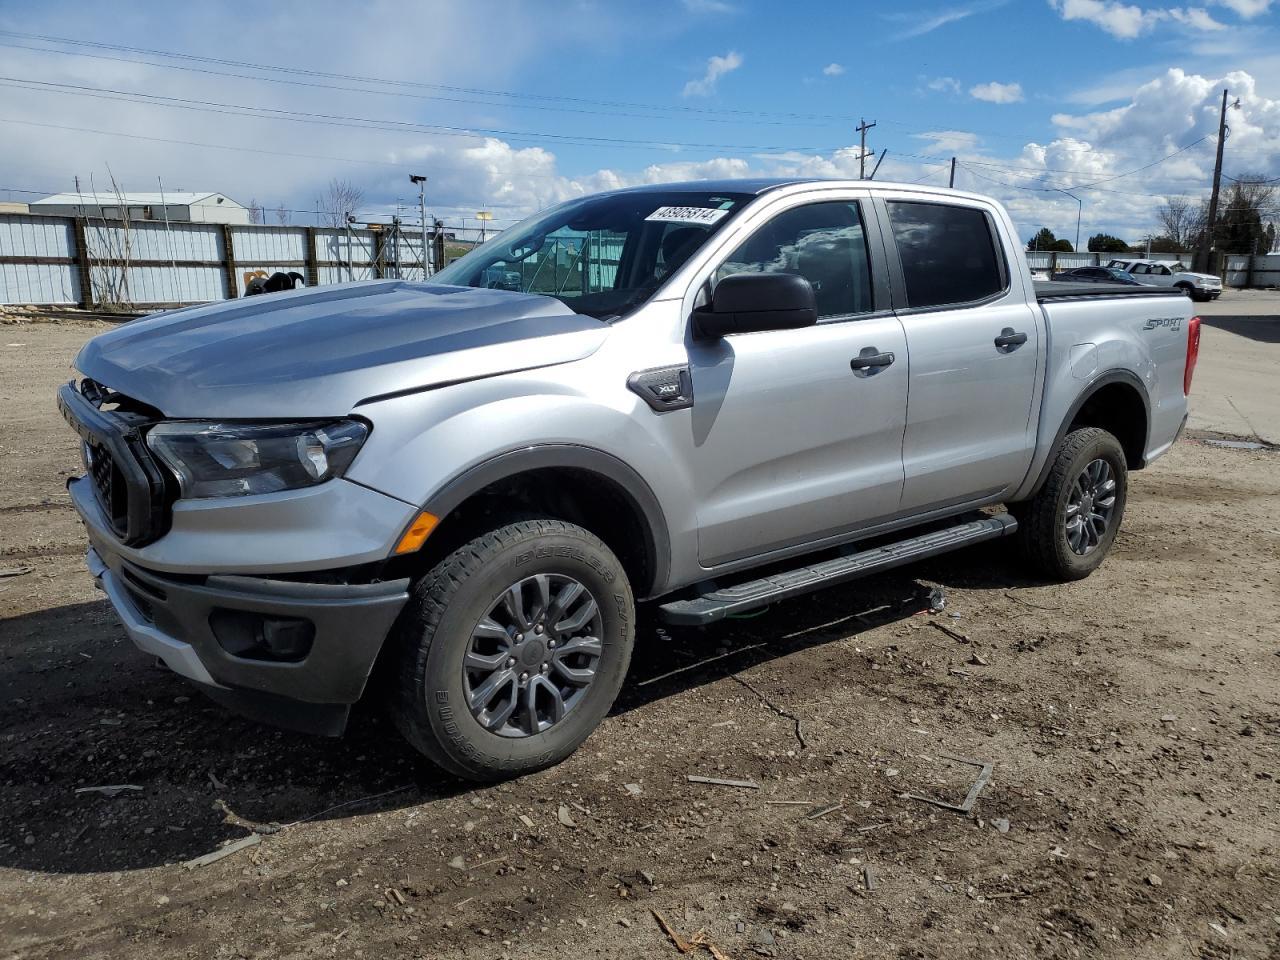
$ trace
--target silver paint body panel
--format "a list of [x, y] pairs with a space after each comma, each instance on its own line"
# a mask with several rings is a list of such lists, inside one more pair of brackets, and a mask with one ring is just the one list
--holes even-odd
[[[120, 552], [140, 565], [173, 572], [289, 572], [354, 565], [387, 556], [417, 509], [468, 470], [506, 453], [552, 443], [598, 450], [630, 465], [660, 504], [669, 534], [669, 577], [640, 594], [657, 595], [719, 574], [989, 503], [1029, 496], [1070, 409], [1102, 377], [1125, 370], [1145, 385], [1151, 410], [1147, 460], [1171, 445], [1187, 407], [1181, 392], [1188, 302], [1159, 297], [1038, 303], [1013, 225], [999, 204], [977, 195], [905, 185], [831, 181], [755, 185], [760, 194], [667, 280], [648, 303], [612, 325], [576, 315], [554, 298], [383, 280], [282, 294], [165, 314], [94, 338], [78, 359], [79, 370], [176, 418], [316, 419], [357, 414], [374, 426], [345, 479], [289, 494], [178, 503], [171, 531], [149, 546]], [[993, 303], [939, 311], [887, 310], [804, 329], [729, 337], [718, 343], [694, 342], [689, 317], [706, 280], [730, 251], [776, 212], [799, 203], [881, 197], [972, 204], [989, 212], [1004, 243], [1010, 289]], [[633, 371], [689, 363], [696, 397], [692, 408], [656, 413], [625, 385]], [[848, 362], [868, 345], [896, 353], [895, 363], [869, 378], [854, 375]], [[1005, 326], [1028, 333], [1028, 343], [1006, 354], [992, 342]], [[1142, 329], [1152, 317], [1181, 317], [1182, 331]], [[92, 528], [94, 505], [71, 484], [76, 503]]]

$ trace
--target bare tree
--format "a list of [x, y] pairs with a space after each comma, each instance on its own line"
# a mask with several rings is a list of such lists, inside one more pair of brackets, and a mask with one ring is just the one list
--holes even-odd
[[278, 205], [274, 212], [276, 222], [282, 226], [289, 224], [289, 212], [282, 200]]
[[1276, 185], [1261, 173], [1245, 173], [1238, 177], [1230, 178], [1232, 182], [1214, 229], [1214, 244], [1223, 253], [1265, 253], [1270, 242], [1266, 232], [1275, 209]]
[[249, 219], [252, 224], [263, 224], [265, 221], [263, 206], [257, 201], [256, 197], [250, 199], [248, 207]]
[[1203, 203], [1196, 204], [1187, 198], [1174, 196], [1169, 199], [1157, 209], [1157, 218], [1163, 228], [1163, 236], [1169, 240], [1175, 248], [1181, 251], [1192, 249], [1198, 242], [1205, 227], [1206, 211]]
[[92, 296], [85, 298], [96, 303], [100, 309], [115, 312], [127, 312], [133, 309], [129, 286], [132, 257], [131, 221], [125, 192], [108, 165], [107, 170], [120, 219], [118, 223], [107, 218], [91, 172], [90, 187], [97, 203], [100, 223], [95, 223], [90, 219], [86, 225], [86, 238], [88, 249], [81, 253], [88, 258]]
[[322, 200], [322, 214], [326, 223], [332, 227], [343, 227], [347, 222], [348, 216], [354, 214], [364, 199], [364, 191], [349, 181], [335, 178], [330, 181]]

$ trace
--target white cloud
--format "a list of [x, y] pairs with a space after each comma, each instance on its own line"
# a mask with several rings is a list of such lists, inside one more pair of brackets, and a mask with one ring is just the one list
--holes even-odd
[[912, 136], [918, 139], [926, 141], [928, 152], [932, 154], [975, 155], [981, 143], [981, 137], [973, 132], [954, 130], [944, 130], [919, 133]]
[[1093, 23], [1111, 35], [1120, 39], [1134, 39], [1152, 27], [1158, 18], [1154, 14], [1139, 7], [1109, 0], [1049, 0], [1050, 5], [1066, 21], [1082, 20]]
[[948, 76], [929, 79], [925, 82], [925, 87], [929, 90], [936, 92], [958, 94], [962, 92], [961, 84], [955, 78]]
[[1226, 25], [1217, 21], [1204, 8], [1189, 8], [1185, 10], [1178, 8], [1172, 8], [1164, 12], [1169, 18], [1194, 30], [1207, 31], [1220, 31], [1228, 29]]
[[833, 62], [825, 66], [822, 70], [823, 75], [830, 77], [840, 76], [846, 72], [845, 67], [839, 63]]
[[699, 96], [709, 96], [715, 92], [719, 79], [723, 76], [741, 67], [743, 60], [742, 55], [735, 51], [730, 51], [723, 56], [713, 56], [708, 59], [703, 77], [699, 79], [688, 81], [682, 91], [682, 97]]
[[[1112, 0], [1048, 0], [1050, 6], [1066, 21], [1080, 20], [1092, 23], [1117, 39], [1131, 40], [1143, 35], [1162, 23], [1175, 23], [1193, 32], [1215, 32], [1227, 29], [1226, 25], [1218, 21], [1203, 7], [1164, 7], [1144, 8]], [[1257, 7], [1257, 0], [1220, 0], [1239, 12], [1239, 8], [1252, 9]], [[1257, 12], [1267, 9], [1264, 4]]]
[[1239, 16], [1246, 19], [1251, 19], [1267, 12], [1271, 6], [1272, 0], [1210, 0], [1218, 5], [1229, 8]]
[[738, 12], [738, 8], [724, 0], [681, 0], [687, 12], [697, 15], [717, 15], [734, 14]]
[[954, 5], [928, 12], [909, 12], [886, 14], [885, 19], [910, 25], [896, 36], [895, 39], [906, 39], [926, 34], [952, 23], [966, 19], [976, 14], [983, 13], [1004, 6], [1010, 0], [981, 0], [983, 1]]
[[1023, 91], [1019, 83], [1005, 83], [993, 82], [971, 86], [969, 93], [975, 99], [998, 104], [1006, 104], [1020, 102], [1024, 99]]

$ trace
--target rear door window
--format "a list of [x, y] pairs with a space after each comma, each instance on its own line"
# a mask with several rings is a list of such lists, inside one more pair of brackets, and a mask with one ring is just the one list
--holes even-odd
[[944, 204], [907, 201], [889, 201], [888, 207], [893, 234], [904, 274], [908, 306], [914, 308], [961, 305], [990, 298], [1007, 288], [990, 222], [982, 209]]

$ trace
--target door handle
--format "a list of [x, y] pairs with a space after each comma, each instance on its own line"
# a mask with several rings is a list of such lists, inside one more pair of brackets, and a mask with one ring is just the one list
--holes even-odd
[[892, 364], [896, 359], [894, 353], [890, 352], [877, 353], [874, 347], [864, 349], [859, 355], [850, 361], [850, 368], [855, 371], [886, 367]]
[[994, 339], [994, 344], [999, 348], [1003, 350], [1008, 351], [1027, 342], [1029, 336], [1024, 332], [1016, 332], [1010, 327], [1006, 327], [1001, 332], [1001, 334]]

